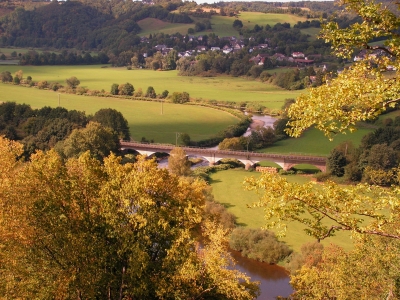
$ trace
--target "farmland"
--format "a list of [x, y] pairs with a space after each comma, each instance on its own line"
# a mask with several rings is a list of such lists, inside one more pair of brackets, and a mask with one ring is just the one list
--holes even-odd
[[[245, 28], [252, 28], [257, 24], [261, 26], [264, 26], [268, 24], [272, 26], [277, 23], [290, 23], [292, 26], [299, 21], [305, 21], [306, 18], [288, 14], [281, 14], [250, 12], [242, 12], [238, 15], [237, 19], [241, 20]], [[158, 33], [173, 34], [177, 32], [181, 34], [187, 34], [187, 30], [194, 27], [194, 24], [182, 24], [176, 23], [174, 24], [165, 22], [151, 18], [140, 20], [138, 23], [142, 30], [139, 35], [146, 36], [150, 34]], [[239, 36], [239, 32], [232, 27], [233, 21], [237, 18], [225, 16], [215, 15], [211, 17], [212, 30], [208, 30], [207, 32], [200, 32], [197, 34], [207, 34], [212, 32], [219, 36]]]
[[240, 102], [249, 101], [256, 101], [261, 103], [267, 107], [273, 109], [280, 109], [286, 98], [296, 98], [300, 93], [300, 91], [288, 91], [270, 84], [243, 78], [223, 76], [213, 77], [194, 77], [178, 76], [176, 71], [129, 70], [122, 68], [101, 67], [96, 65], [94, 66], [0, 66], [0, 72], [7, 70], [13, 73], [19, 69], [23, 70], [25, 77], [29, 75], [36, 81], [46, 80], [49, 82], [58, 82], [65, 85], [65, 79], [75, 75], [81, 81], [80, 85], [88, 88], [92, 90], [99, 90], [103, 89], [109, 91], [113, 83], [132, 83], [136, 90], [141, 87], [144, 92], [148, 86], [153, 86], [156, 92], [160, 93], [164, 90], [168, 90], [170, 93], [186, 91], [190, 94], [191, 98], [199, 98], [211, 100]]
[[[132, 138], [139, 141], [142, 137], [162, 143], [175, 143], [176, 137], [176, 132], [185, 132], [189, 134], [193, 140], [198, 140], [210, 137], [229, 126], [237, 123], [238, 119], [227, 113], [218, 110], [196, 106], [189, 106], [167, 103], [163, 103], [163, 113], [161, 116], [161, 103], [140, 101], [135, 101], [123, 99], [82, 96], [67, 94], [60, 94], [60, 106], [70, 109], [84, 111], [88, 114], [93, 114], [101, 108], [113, 108], [121, 112], [128, 121]], [[1, 101], [11, 101], [28, 104], [35, 108], [46, 106], [56, 107], [58, 104], [58, 93], [55, 92], [4, 84], [1, 84]]]

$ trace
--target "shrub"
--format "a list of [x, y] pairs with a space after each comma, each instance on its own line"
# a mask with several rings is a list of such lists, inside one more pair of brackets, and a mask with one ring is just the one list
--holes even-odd
[[227, 211], [227, 209], [221, 204], [217, 203], [213, 201], [206, 201], [206, 204], [204, 209], [204, 213], [205, 217], [210, 219], [219, 223], [226, 229], [231, 229], [235, 228], [235, 221], [236, 217], [234, 215]]
[[326, 181], [330, 178], [330, 174], [326, 172], [319, 172], [321, 173], [317, 173], [315, 176], [315, 177], [317, 181], [318, 182], [322, 182]]
[[55, 83], [51, 83], [49, 87], [54, 91], [58, 91], [59, 89], [63, 87], [60, 83], [56, 82]]
[[291, 273], [293, 273], [300, 269], [303, 265], [307, 264], [309, 266], [315, 266], [321, 261], [324, 247], [321, 243], [315, 242], [310, 242], [301, 246], [301, 249], [299, 253], [297, 252], [292, 253], [288, 259], [288, 261], [285, 266]]
[[44, 89], [48, 87], [48, 82], [45, 80], [41, 80], [43, 81], [39, 81], [37, 84], [37, 87], [40, 89]]
[[88, 90], [87, 88], [81, 87], [77, 87], [76, 90], [76, 94], [81, 95], [85, 94]]
[[243, 256], [272, 264], [278, 262], [291, 254], [292, 250], [284, 243], [279, 241], [273, 232], [259, 229], [241, 228], [236, 228], [231, 234], [229, 242], [231, 248], [242, 253]]

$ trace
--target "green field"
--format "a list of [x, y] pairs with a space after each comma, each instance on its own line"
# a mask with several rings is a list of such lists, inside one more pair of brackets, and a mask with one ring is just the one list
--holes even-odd
[[[266, 224], [262, 208], [248, 208], [248, 205], [258, 201], [258, 195], [254, 192], [245, 191], [243, 187], [243, 182], [246, 177], [257, 177], [261, 174], [257, 172], [249, 172], [242, 169], [231, 170], [216, 172], [211, 175], [212, 180], [211, 183], [215, 200], [221, 203], [232, 213], [237, 217], [237, 223], [242, 226], [247, 226], [251, 228], [260, 228]], [[298, 252], [302, 244], [314, 240], [303, 232], [304, 227], [298, 223], [290, 223], [288, 227], [287, 236], [281, 239]], [[347, 249], [352, 249], [352, 242], [348, 233], [340, 233], [334, 237], [322, 242], [325, 244], [334, 243]], [[291, 182], [303, 183], [308, 181], [310, 177], [302, 176], [284, 176]]]
[[[264, 26], [268, 24], [272, 26], [278, 23], [289, 23], [293, 25], [300, 21], [308, 20], [306, 18], [288, 14], [279, 14], [252, 12], [242, 12], [238, 15], [237, 19], [241, 20], [245, 28], [252, 28], [257, 24], [261, 26]], [[137, 22], [141, 29], [140, 36], [148, 36], [149, 34], [160, 33], [173, 34], [178, 32], [181, 34], [187, 34], [188, 28], [194, 28], [194, 24], [182, 24], [176, 23], [172, 24], [151, 18], [147, 18]], [[236, 18], [227, 16], [213, 15], [211, 18], [212, 30], [205, 31], [196, 33], [196, 35], [214, 33], [219, 36], [239, 36], [239, 32], [232, 27], [233, 23]], [[196, 21], [201, 21], [201, 18], [192, 18]]]
[[260, 12], [239, 12], [238, 19], [242, 21], [244, 27], [253, 28], [257, 23], [259, 26], [263, 26], [268, 25], [272, 26], [278, 23], [289, 23], [293, 26], [295, 24], [299, 21], [306, 21], [307, 18], [289, 14], [264, 13]]
[[[238, 122], [237, 118], [225, 112], [213, 109], [197, 106], [191, 106], [167, 103], [163, 103], [163, 113], [161, 116], [161, 103], [112, 98], [95, 97], [81, 96], [69, 94], [60, 94], [60, 103], [62, 107], [75, 110], [84, 111], [88, 114], [92, 114], [102, 108], [113, 108], [121, 112], [128, 121], [132, 138], [139, 141], [142, 136], [160, 143], [175, 143], [176, 136], [176, 132], [184, 132], [189, 134], [193, 140], [199, 140], [212, 136], [219, 131], [226, 129], [228, 126]], [[42, 90], [5, 84], [0, 84], [1, 93], [0, 96], [0, 101], [11, 101], [28, 104], [35, 108], [46, 106], [56, 107], [58, 104], [58, 93], [51, 91]]]
[[292, 138], [279, 141], [275, 143], [271, 146], [267, 148], [262, 150], [262, 152], [269, 153], [282, 153], [305, 154], [324, 155], [328, 155], [333, 148], [339, 144], [343, 142], [350, 141], [356, 146], [360, 144], [362, 137], [373, 130], [372, 128], [359, 128], [356, 132], [347, 134], [340, 134], [335, 136], [333, 141], [329, 141], [327, 137], [324, 136], [322, 132], [315, 129], [310, 129], [305, 132], [302, 137], [298, 138]]
[[310, 35], [309, 39], [307, 40], [312, 41], [317, 40], [317, 37], [321, 30], [321, 28], [315, 28], [312, 27], [308, 28], [300, 29], [301, 33]]
[[8, 70], [13, 74], [20, 69], [24, 71], [24, 77], [31, 75], [34, 81], [46, 80], [50, 82], [58, 82], [65, 85], [65, 79], [75, 75], [78, 78], [83, 86], [93, 90], [99, 90], [103, 89], [109, 91], [113, 83], [124, 83], [128, 82], [132, 83], [135, 89], [141, 88], [145, 92], [148, 86], [153, 86], [157, 94], [167, 89], [170, 93], [186, 91], [193, 98], [212, 99], [220, 101], [232, 101], [236, 102], [251, 101], [256, 101], [260, 102], [267, 107], [273, 109], [280, 109], [283, 103], [286, 98], [296, 98], [300, 93], [300, 91], [288, 91], [270, 84], [243, 78], [238, 78], [225, 76], [213, 77], [196, 77], [178, 76], [176, 71], [131, 70], [124, 68], [111, 68], [113, 67], [102, 68], [98, 65], [92, 66], [0, 66], [0, 72]]
[[173, 23], [165, 22], [161, 20], [153, 18], [147, 18], [137, 22], [141, 29], [140, 34], [142, 36], [149, 36], [149, 34], [152, 34], [161, 32], [165, 34], [171, 34], [180, 33], [183, 35], [187, 34], [189, 28], [193, 28], [195, 24], [191, 24]]

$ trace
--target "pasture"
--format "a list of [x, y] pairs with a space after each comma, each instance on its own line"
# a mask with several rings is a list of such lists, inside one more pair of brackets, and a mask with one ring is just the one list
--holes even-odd
[[4, 71], [9, 71], [13, 74], [20, 69], [24, 71], [24, 77], [31, 75], [34, 81], [46, 80], [49, 82], [58, 82], [65, 85], [65, 79], [75, 75], [81, 82], [80, 86], [86, 87], [92, 90], [102, 90], [109, 91], [113, 83], [119, 84], [128, 82], [132, 84], [136, 89], [141, 88], [145, 92], [148, 86], [153, 86], [157, 94], [167, 89], [170, 93], [185, 91], [189, 93], [191, 98], [199, 98], [211, 100], [242, 102], [247, 101], [251, 102], [256, 101], [271, 109], [280, 109], [286, 98], [296, 98], [300, 93], [300, 91], [288, 91], [268, 83], [264, 83], [250, 79], [224, 76], [212, 77], [196, 77], [178, 76], [176, 71], [130, 70], [123, 68], [102, 67], [98, 65], [90, 66], [0, 66], [0, 73]]
[[[278, 23], [288, 23], [292, 26], [299, 21], [303, 21], [302, 22], [307, 20], [307, 18], [294, 15], [290, 14], [266, 13], [258, 12], [239, 12], [238, 19], [242, 21], [244, 27], [251, 28], [251, 29], [257, 24], [261, 26], [269, 25], [272, 26]], [[233, 19], [232, 22], [233, 24]]]
[[[93, 114], [102, 108], [113, 108], [121, 112], [128, 121], [132, 138], [139, 141], [143, 136], [149, 140], [153, 139], [155, 142], [175, 144], [176, 138], [176, 133], [188, 133], [193, 140], [201, 140], [212, 136], [216, 133], [225, 129], [230, 125], [236, 124], [239, 119], [225, 112], [219, 110], [197, 106], [190, 106], [168, 103], [163, 103], [163, 114], [161, 114], [161, 103], [141, 101], [135, 101], [127, 99], [81, 96], [70, 94], [60, 94], [60, 106], [64, 107], [70, 110], [73, 109], [80, 111], [84, 111], [88, 114]], [[58, 106], [58, 93], [51, 91], [5, 84], [0, 84], [0, 101], [13, 101], [17, 103], [25, 103], [30, 105], [34, 108], [39, 108], [45, 106], [55, 107]]]
[[[240, 226], [244, 226], [252, 228], [259, 228], [265, 225], [264, 213], [262, 208], [247, 208], [253, 203], [258, 201], [259, 197], [255, 192], [245, 191], [243, 186], [243, 182], [246, 177], [259, 177], [261, 173], [257, 172], [251, 172], [240, 169], [231, 170], [216, 172], [211, 175], [212, 180], [211, 183], [215, 200], [222, 204], [233, 214], [237, 217], [237, 222]], [[280, 238], [296, 251], [299, 251], [302, 244], [313, 241], [314, 240], [303, 231], [304, 227], [298, 223], [289, 223], [286, 237]], [[348, 250], [352, 248], [352, 241], [348, 233], [339, 232], [336, 236], [322, 242], [326, 245], [333, 243], [343, 247]], [[289, 182], [304, 183], [310, 180], [310, 177], [304, 176], [292, 175], [290, 176], [285, 176]], [[272, 230], [276, 232], [277, 230]]]
[[336, 147], [339, 144], [350, 140], [355, 146], [359, 145], [364, 135], [365, 135], [373, 130], [373, 128], [360, 128], [353, 133], [343, 134], [339, 134], [334, 137], [333, 141], [329, 141], [327, 137], [319, 130], [312, 128], [303, 133], [303, 135], [299, 138], [291, 138], [279, 141], [275, 143], [271, 146], [260, 151], [266, 153], [284, 153], [303, 154], [324, 155], [328, 155], [332, 149]]
[[[261, 26], [264, 26], [268, 24], [272, 26], [278, 23], [290, 23], [292, 26], [298, 22], [307, 20], [306, 18], [288, 14], [278, 14], [254, 12], [241, 12], [237, 17], [237, 19], [241, 20], [245, 28], [252, 28], [257, 24]], [[141, 29], [140, 36], [148, 36], [149, 34], [160, 33], [173, 34], [178, 32], [183, 35], [187, 34], [188, 28], [194, 28], [194, 23], [190, 24], [181, 24], [177, 23], [173, 24], [151, 18], [147, 18], [137, 22]], [[233, 23], [236, 17], [213, 15], [210, 21], [213, 29], [196, 33], [196, 35], [204, 35], [212, 32], [221, 37], [224, 36], [239, 36], [239, 32], [232, 27]], [[193, 18], [195, 22], [203, 20], [200, 18]]]

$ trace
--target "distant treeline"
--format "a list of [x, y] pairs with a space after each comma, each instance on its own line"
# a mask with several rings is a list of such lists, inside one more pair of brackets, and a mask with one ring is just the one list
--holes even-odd
[[[20, 7], [0, 20], [0, 46], [33, 47], [44, 47], [90, 49], [114, 49], [131, 47], [138, 44], [140, 40], [137, 36], [141, 29], [136, 22], [149, 17], [158, 19], [173, 23], [190, 23], [194, 21], [186, 14], [179, 14], [171, 13], [162, 6], [154, 5], [146, 5], [139, 2], [132, 2], [122, 6], [119, 13], [105, 13], [103, 9], [76, 1], [66, 1], [64, 2], [54, 2], [33, 10], [26, 10]], [[99, 1], [96, 6], [102, 3], [110, 8], [111, 3]]]
[[65, 50], [59, 54], [52, 52], [45, 52], [39, 53], [35, 51], [30, 51], [20, 56], [20, 65], [79, 65], [102, 64], [107, 64], [109, 61], [109, 57], [105, 54], [101, 52], [96, 55], [92, 55], [87, 52], [83, 54], [78, 54], [74, 52], [69, 52]]

